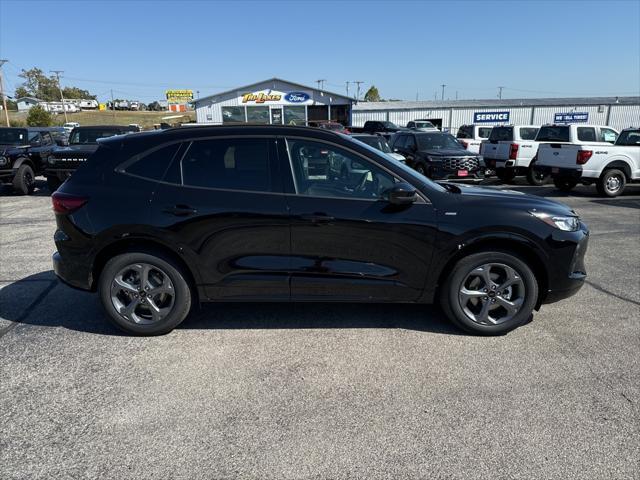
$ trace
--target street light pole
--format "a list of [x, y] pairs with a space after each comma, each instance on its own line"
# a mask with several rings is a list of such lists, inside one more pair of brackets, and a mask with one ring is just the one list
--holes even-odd
[[64, 98], [63, 95], [60, 82], [60, 75], [64, 72], [60, 70], [52, 70], [51, 72], [55, 74], [56, 76], [62, 103], [63, 111], [65, 119], [65, 123], [68, 123], [67, 112], [65, 106]]

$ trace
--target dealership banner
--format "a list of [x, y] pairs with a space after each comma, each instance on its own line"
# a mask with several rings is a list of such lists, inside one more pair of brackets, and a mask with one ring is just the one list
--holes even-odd
[[239, 102], [243, 104], [267, 104], [271, 103], [292, 104], [308, 104], [313, 103], [312, 96], [309, 92], [297, 91], [283, 92], [269, 89], [255, 92], [241, 93], [239, 97]]
[[184, 89], [182, 90], [168, 90], [165, 92], [168, 103], [173, 104], [185, 104], [191, 102], [193, 99], [193, 90]]
[[502, 111], [500, 112], [474, 112], [474, 118], [473, 123], [501, 122], [508, 122], [510, 117], [510, 111]]
[[589, 114], [588, 112], [569, 112], [565, 113], [554, 113], [554, 123], [569, 123], [588, 122]]

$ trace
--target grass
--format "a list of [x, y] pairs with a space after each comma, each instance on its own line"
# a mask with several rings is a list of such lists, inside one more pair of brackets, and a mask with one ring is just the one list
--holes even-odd
[[[190, 111], [182, 114], [174, 112], [126, 111], [84, 111], [76, 113], [67, 113], [68, 122], [76, 122], [83, 126], [94, 125], [119, 125], [138, 124], [144, 129], [152, 129], [154, 124], [165, 122], [172, 125], [177, 124], [184, 123], [195, 120], [195, 111]], [[19, 112], [9, 111], [9, 117], [13, 125], [14, 121], [23, 126], [26, 125], [27, 112]], [[61, 125], [66, 122], [63, 114], [54, 115], [54, 125]], [[4, 112], [0, 112], [0, 120], [3, 126], [5, 125]], [[166, 117], [176, 117], [167, 119]]]

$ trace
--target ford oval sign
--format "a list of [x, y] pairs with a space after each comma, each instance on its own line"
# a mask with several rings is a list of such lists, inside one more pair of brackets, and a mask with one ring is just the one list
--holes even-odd
[[285, 99], [287, 102], [294, 103], [301, 103], [305, 102], [310, 99], [310, 95], [304, 92], [290, 92], [285, 95]]

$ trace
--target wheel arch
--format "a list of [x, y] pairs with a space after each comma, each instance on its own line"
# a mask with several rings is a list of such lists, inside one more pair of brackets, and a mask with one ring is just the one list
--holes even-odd
[[15, 161], [13, 165], [13, 169], [17, 169], [24, 164], [28, 165], [34, 172], [34, 174], [37, 174], [35, 165], [32, 160], [25, 156], [19, 156]]
[[600, 176], [604, 175], [607, 170], [616, 169], [620, 169], [625, 175], [627, 183], [632, 180], [632, 169], [630, 164], [626, 161], [622, 159], [616, 159], [609, 162], [603, 169]]

